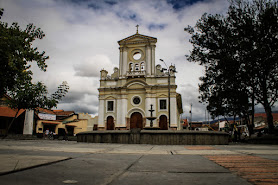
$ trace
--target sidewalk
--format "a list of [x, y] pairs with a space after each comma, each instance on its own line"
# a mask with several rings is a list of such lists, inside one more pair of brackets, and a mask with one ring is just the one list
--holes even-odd
[[49, 184], [47, 179], [51, 178], [52, 184], [65, 184], [69, 183], [82, 184], [172, 184], [223, 184], [227, 185], [240, 184], [278, 184], [278, 145], [217, 145], [211, 146], [151, 145], [106, 144], [78, 143], [73, 141], [29, 140], [0, 140], [0, 184]]

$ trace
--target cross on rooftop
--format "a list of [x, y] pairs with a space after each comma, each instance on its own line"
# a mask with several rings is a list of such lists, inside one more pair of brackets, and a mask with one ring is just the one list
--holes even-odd
[[139, 25], [138, 24], [136, 25], [137, 29], [136, 33], [138, 34], [138, 29]]

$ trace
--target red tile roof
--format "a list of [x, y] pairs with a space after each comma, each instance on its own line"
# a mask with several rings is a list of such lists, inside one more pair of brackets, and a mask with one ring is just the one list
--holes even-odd
[[183, 121], [183, 126], [188, 126], [188, 121], [189, 120], [185, 119]]
[[51, 110], [43, 108], [37, 108], [40, 113], [54, 114], [56, 114]]
[[[254, 117], [260, 117], [267, 118], [266, 113], [256, 113], [255, 112]], [[278, 121], [278, 113], [272, 113], [273, 119], [273, 121]]]
[[[14, 117], [17, 111], [17, 109], [12, 109], [9, 107], [0, 107], [0, 116], [5, 117]], [[20, 109], [20, 110], [17, 115], [17, 117], [21, 115], [25, 110], [26, 109]]]

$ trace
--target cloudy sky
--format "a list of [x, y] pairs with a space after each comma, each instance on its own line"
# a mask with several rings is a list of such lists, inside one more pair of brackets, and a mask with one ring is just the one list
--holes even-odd
[[59, 105], [57, 109], [72, 110], [97, 115], [98, 107], [98, 93], [100, 70], [104, 68], [111, 74], [113, 68], [119, 65], [119, 51], [117, 41], [132, 35], [136, 33], [136, 25], [139, 24], [139, 33], [157, 38], [156, 57], [156, 64], [160, 64], [159, 58], [162, 58], [168, 64], [175, 64], [178, 71], [176, 81], [178, 87], [177, 91], [182, 94], [183, 106], [184, 112], [183, 117], [189, 117], [190, 104], [193, 103], [193, 120], [205, 120], [205, 106], [198, 102], [198, 88], [199, 78], [203, 73], [203, 68], [197, 64], [187, 62], [185, 56], [192, 48], [189, 42], [190, 35], [183, 31], [187, 25], [193, 26], [203, 13], [217, 14], [215, 13], [225, 14], [229, 3], [225, 0], [130, 0], [13, 0], [0, 0], [0, 7], [5, 9], [2, 21], [10, 23], [17, 22], [24, 28], [29, 23], [33, 23], [44, 31], [46, 35], [44, 39], [38, 40], [34, 43], [41, 51], [45, 51], [50, 58], [47, 62], [48, 67], [46, 72], [42, 72], [34, 64], [32, 67], [34, 74], [34, 81], [42, 81], [47, 85], [50, 93], [53, 93], [62, 81], [67, 81], [70, 87], [70, 91]]

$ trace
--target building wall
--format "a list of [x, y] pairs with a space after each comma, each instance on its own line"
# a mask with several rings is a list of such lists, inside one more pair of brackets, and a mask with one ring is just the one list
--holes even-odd
[[[70, 126], [74, 127], [73, 133], [74, 135], [81, 132], [88, 131], [90, 131], [87, 129], [88, 125], [88, 120], [86, 119], [78, 119], [77, 121], [78, 116], [79, 115], [73, 115], [63, 120], [63, 122], [61, 121], [42, 120], [38, 120], [37, 122], [36, 133], [43, 133], [46, 128], [54, 128], [54, 132], [57, 134], [59, 134], [58, 132], [59, 128], [65, 129], [67, 132], [67, 127]], [[75, 122], [72, 122], [64, 123], [67, 121], [73, 121]], [[75, 119], [76, 121], [74, 121]]]
[[[131, 116], [133, 112], [137, 112], [141, 113], [144, 121], [144, 126], [150, 127], [150, 121], [145, 118], [151, 116], [149, 110], [153, 104], [153, 117], [157, 117], [153, 122], [153, 127], [159, 127], [159, 116], [164, 115], [167, 117], [169, 123], [168, 112], [168, 75], [161, 71], [161, 66], [159, 65], [155, 66], [155, 50], [156, 38], [146, 36], [138, 34], [134, 35], [129, 37], [118, 42], [120, 46], [119, 63], [119, 68], [114, 68], [114, 73], [109, 76], [107, 70], [102, 70], [100, 77], [99, 100], [99, 111], [98, 126], [99, 130], [106, 130], [107, 117], [112, 116], [114, 120], [115, 129], [129, 129], [130, 116]], [[177, 128], [180, 121], [180, 115], [177, 108], [175, 77], [175, 73], [171, 73], [170, 79], [171, 103], [171, 126]], [[167, 110], [159, 110], [159, 101], [162, 97], [167, 100]], [[107, 101], [114, 101], [114, 107], [113, 111], [107, 111]], [[137, 96], [141, 100], [139, 104], [133, 104], [133, 98]], [[141, 53], [141, 58], [136, 59], [132, 56], [136, 53]], [[140, 66], [140, 70], [136, 71], [135, 68], [136, 63]]]

